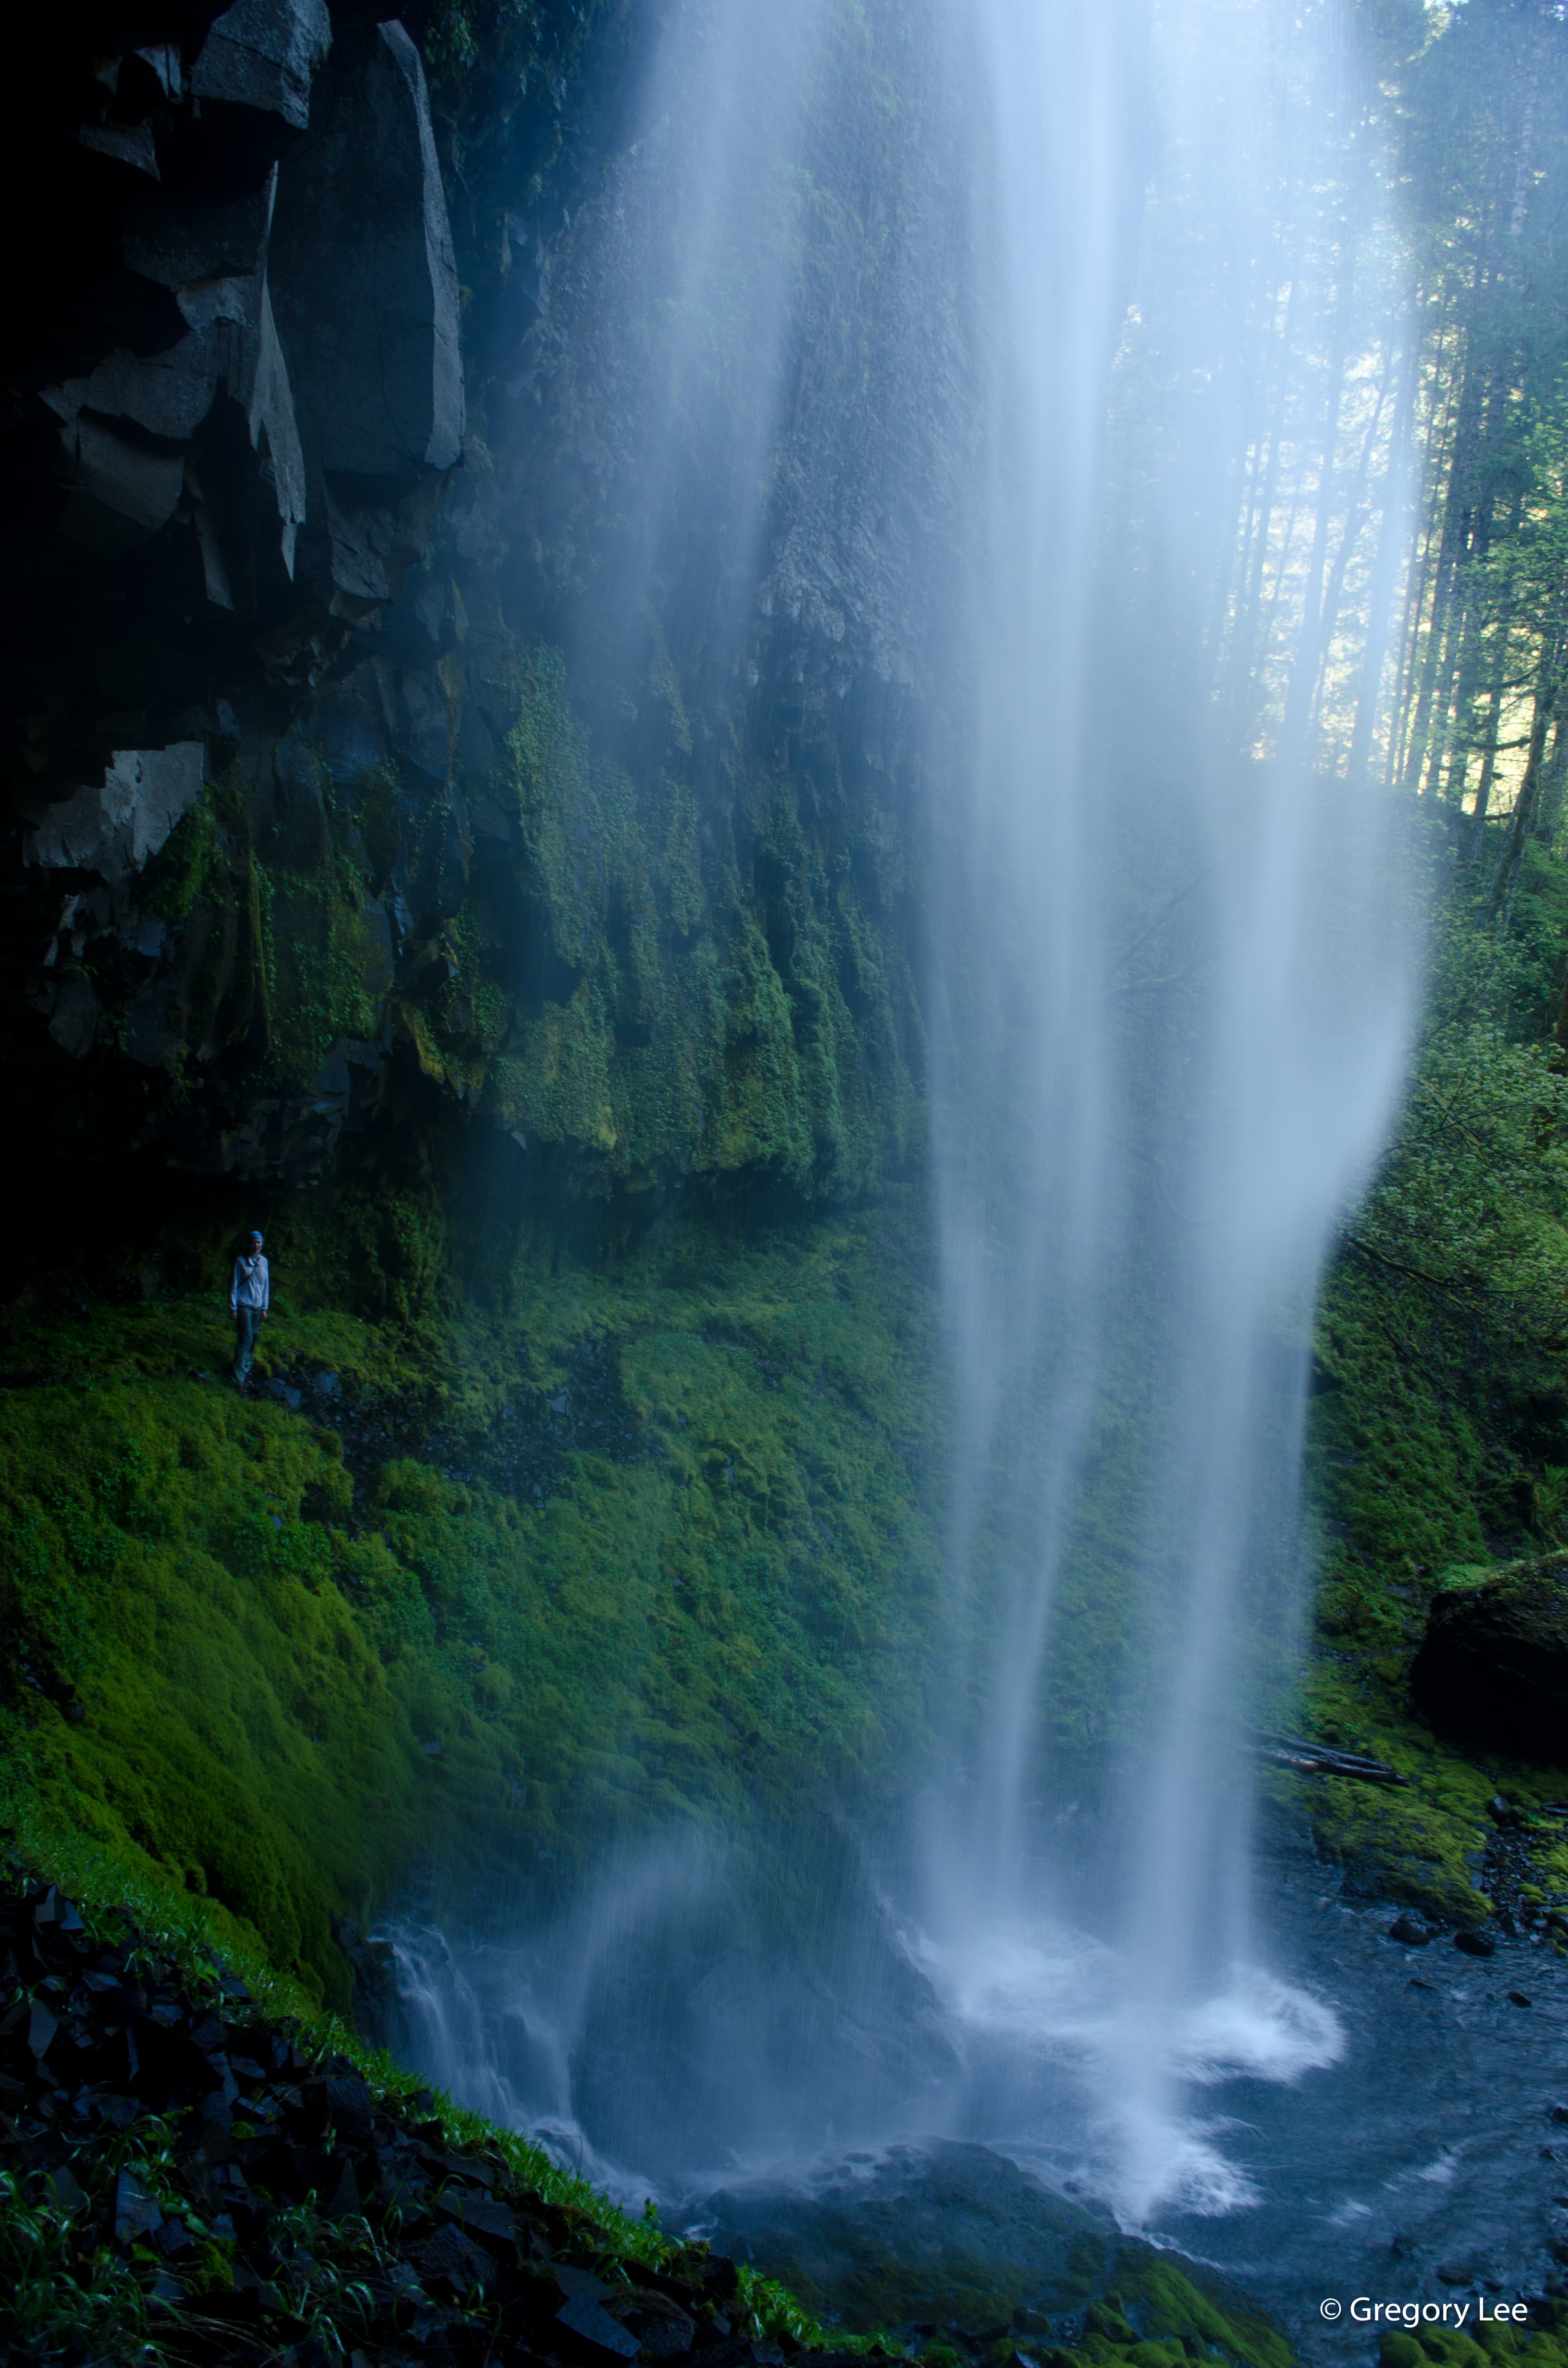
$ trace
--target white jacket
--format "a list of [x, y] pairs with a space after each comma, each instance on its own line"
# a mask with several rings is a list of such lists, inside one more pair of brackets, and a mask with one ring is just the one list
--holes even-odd
[[269, 1307], [269, 1274], [267, 1259], [263, 1253], [249, 1257], [242, 1256], [235, 1260], [231, 1290], [230, 1311], [234, 1315], [242, 1305], [266, 1312]]

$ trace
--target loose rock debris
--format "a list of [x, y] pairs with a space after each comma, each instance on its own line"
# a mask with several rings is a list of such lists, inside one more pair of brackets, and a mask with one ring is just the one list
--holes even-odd
[[312, 2056], [295, 2024], [266, 2015], [233, 1975], [197, 1991], [172, 1959], [124, 1934], [102, 1946], [58, 1890], [9, 1884], [0, 1896], [0, 2352], [14, 2362], [273, 2364], [557, 2362], [557, 2368], [699, 2360], [703, 2368], [784, 2368], [801, 2348], [790, 2338], [761, 2340], [744, 2310], [735, 2265], [699, 2244], [673, 2245], [658, 2267], [628, 2256], [585, 2210], [546, 2201], [495, 2148], [454, 2146], [428, 2094], [380, 2097], [346, 2055]]

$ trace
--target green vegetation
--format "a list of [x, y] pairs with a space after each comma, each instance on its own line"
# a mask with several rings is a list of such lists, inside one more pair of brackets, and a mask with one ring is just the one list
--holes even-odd
[[[228, 1392], [222, 1226], [236, 1212], [225, 1179], [121, 1249], [24, 1291], [0, 1332], [0, 1805], [30, 1864], [193, 1952], [218, 1950], [307, 2031], [356, 2055], [335, 1917], [361, 1924], [424, 1864], [494, 1850], [542, 1907], [607, 1843], [710, 1826], [788, 1836], [908, 1792], [937, 1694], [943, 1440], [924, 1208], [904, 1181], [921, 1138], [924, 1051], [894, 783], [880, 814], [860, 814], [824, 744], [763, 757], [734, 707], [698, 713], [655, 626], [636, 681], [589, 691], [543, 637], [592, 534], [527, 478], [560, 460], [553, 428], [513, 456], [486, 450], [481, 386], [467, 483], [536, 529], [540, 587], [472, 632], [460, 585], [391, 738], [432, 758], [331, 765], [299, 727], [265, 781], [231, 760], [147, 871], [144, 910], [182, 934], [160, 1030], [94, 1116], [106, 1144], [213, 1104], [244, 1116], [170, 1152], [171, 1169], [317, 1184], [267, 1217], [278, 1295], [260, 1360], [299, 1400]], [[1562, 1829], [1532, 1818], [1562, 1774], [1454, 1750], [1410, 1709], [1409, 1670], [1438, 1587], [1568, 1543], [1568, 854], [1555, 845], [1568, 768], [1568, 376], [1559, 239], [1563, 29], [1545, 15], [1473, 0], [1464, 9], [1376, 8], [1387, 96], [1407, 123], [1422, 291], [1412, 336], [1427, 529], [1408, 608], [1387, 778], [1420, 801], [1454, 882], [1440, 900], [1432, 1000], [1399, 1137], [1343, 1239], [1320, 1308], [1310, 1480], [1320, 1600], [1299, 1717], [1325, 1739], [1392, 1760], [1407, 1787], [1271, 1780], [1362, 1889], [1478, 1920], [1488, 1801], [1501, 1790], [1535, 1845], [1540, 1904], [1568, 1902]], [[626, 12], [444, 2], [423, 20], [466, 276], [494, 289], [534, 242], [507, 225], [550, 192], [583, 35]], [[1060, 1594], [1050, 1722], [1059, 1768], [1137, 1696], [1119, 1655], [1136, 1621], [1125, 1535], [1141, 1379], [1128, 1348], [1091, 1447], [1103, 1486]], [[1082, 2273], [1083, 2340], [1040, 2361], [1283, 2368], [1281, 2339], [1153, 2253], [1123, 2245]], [[121, 2287], [51, 2301], [50, 2208], [0, 2198], [0, 2271], [113, 2346], [143, 2331]], [[1558, 2367], [1563, 2333], [1552, 2317], [1528, 2335], [1384, 2337], [1384, 2368]], [[842, 256], [890, 235], [888, 223], [837, 218], [824, 184], [805, 305], [819, 354]], [[854, 2306], [868, 2332], [924, 2305], [882, 2262]], [[614, 1437], [596, 1440], [571, 1404], [589, 1366], [614, 1403]], [[94, 985], [123, 1042], [133, 976], [107, 951]], [[802, 1876], [777, 1847], [761, 1878], [782, 1918]], [[759, 2323], [814, 2333], [784, 2295], [752, 2284]], [[485, 2133], [552, 2194], [571, 2186], [523, 2142]], [[835, 399], [858, 385], [863, 348], [845, 332]], [[360, 1123], [332, 1148], [350, 1091]]]
[[[722, 849], [700, 846], [689, 736], [674, 686], [666, 757], [642, 786], [603, 755], [573, 708], [559, 653], [495, 633], [483, 668], [458, 649], [432, 669], [427, 728], [455, 741], [467, 707], [506, 725], [494, 764], [468, 789], [478, 820], [471, 825], [460, 801], [403, 785], [392, 766], [366, 766], [342, 779], [301, 742], [286, 792], [230, 765], [148, 870], [147, 909], [181, 929], [179, 968], [146, 1059], [169, 1117], [199, 1098], [212, 1062], [230, 1067], [253, 1112], [226, 1148], [249, 1162], [267, 1134], [313, 1180], [351, 1087], [348, 1057], [368, 1076], [390, 1052], [429, 1087], [503, 1130], [534, 1165], [563, 1156], [584, 1190], [649, 1191], [677, 1175], [844, 1203], [903, 1166], [918, 1143], [923, 1031], [909, 962], [847, 845], [827, 845], [806, 825], [801, 784], [733, 750], [726, 769], [733, 825]], [[416, 875], [419, 931], [395, 952], [381, 893], [400, 859]], [[97, 984], [107, 1004], [124, 991], [107, 969]]]
[[1227, 2361], [1241, 2368], [1288, 2368], [1290, 2346], [1250, 2301], [1216, 2274], [1115, 2232], [983, 2148], [956, 2144], [900, 2162], [898, 2151], [863, 2183], [778, 2197], [774, 2216], [747, 2225], [747, 2240], [823, 2320], [864, 2340], [881, 2329], [937, 2325], [918, 2355], [928, 2368], [951, 2368], [960, 2362], [1010, 2368], [1013, 2362], [1131, 2361], [1145, 2368], [1188, 2361]]
[[[1365, 1203], [1351, 1223], [1319, 1312], [1317, 1397], [1309, 1464], [1320, 1520], [1319, 1651], [1308, 1682], [1307, 1705], [1323, 1737], [1384, 1756], [1411, 1779], [1408, 1791], [1382, 1793], [1328, 1779], [1309, 1793], [1320, 1842], [1381, 1890], [1469, 1919], [1488, 1912], [1476, 1881], [1489, 1800], [1501, 1787], [1522, 1812], [1562, 1794], [1561, 1773], [1453, 1753], [1408, 1708], [1408, 1676], [1434, 1591], [1458, 1570], [1491, 1567], [1561, 1545], [1568, 1497], [1568, 1076], [1552, 1034], [1568, 892], [1568, 858], [1532, 841], [1509, 927], [1502, 929], [1485, 910], [1484, 868], [1463, 876], [1444, 917], [1427, 1027], [1398, 1135]], [[1542, 1889], [1568, 1894], [1568, 1857], [1558, 1844], [1542, 1859]]]
[[[59, 1315], [28, 1302], [14, 1309], [5, 1370], [29, 1381], [0, 1396], [0, 1499], [13, 1548], [3, 1584], [10, 1782], [139, 1876], [218, 1901], [283, 1968], [335, 2006], [347, 2000], [330, 1917], [366, 1918], [399, 1873], [480, 1832], [550, 1883], [604, 1839], [681, 1821], [870, 1798], [920, 1747], [936, 1554], [929, 1482], [935, 1427], [920, 1281], [888, 1253], [884, 1228], [867, 1219], [729, 1254], [680, 1234], [616, 1273], [517, 1274], [509, 1315], [453, 1314], [434, 1372], [417, 1334], [291, 1304], [286, 1233], [262, 1369], [336, 1375], [339, 1398], [436, 1449], [387, 1454], [356, 1497], [341, 1439], [325, 1419], [228, 1389], [222, 1288]], [[483, 1474], [506, 1402], [571, 1390], [574, 1352], [599, 1348], [619, 1381], [631, 1451], [562, 1450], [549, 1483], [513, 1497]]]
[[[1469, 0], [1464, 6], [1362, 10], [1379, 47], [1379, 95], [1403, 145], [1404, 221], [1418, 294], [1408, 329], [1423, 528], [1406, 597], [1383, 778], [1410, 797], [1433, 873], [1433, 982], [1412, 1088], [1393, 1146], [1345, 1236], [1320, 1308], [1311, 1475], [1322, 1584], [1304, 1713], [1324, 1738], [1376, 1751], [1409, 1777], [1407, 1790], [1374, 1793], [1334, 1780], [1277, 1789], [1311, 1814], [1320, 1841], [1365, 1886], [1469, 1919], [1488, 1912], [1481, 1878], [1488, 1800], [1501, 1790], [1522, 1816], [1562, 1795], [1562, 1773], [1453, 1751], [1410, 1710], [1408, 1678], [1433, 1594], [1454, 1572], [1532, 1558], [1561, 1544], [1568, 1494], [1568, 1074], [1563, 996], [1568, 941], [1568, 863], [1559, 843], [1568, 756], [1562, 554], [1568, 547], [1568, 358], [1562, 212], [1564, 25], [1553, 12]], [[1541, 1897], [1568, 1892], [1568, 1858], [1540, 1828]]]
[[[862, 908], [847, 860], [827, 865], [802, 828], [799, 794], [787, 776], [754, 778], [737, 757], [732, 785], [744, 813], [753, 873], [773, 886], [759, 895], [728, 865], [704, 882], [696, 798], [680, 771], [659, 771], [643, 795], [618, 766], [597, 759], [568, 704], [564, 666], [551, 650], [522, 652], [510, 694], [518, 711], [503, 765], [492, 778], [497, 809], [522, 842], [519, 886], [548, 931], [554, 976], [545, 990], [521, 1003], [508, 1034], [497, 956], [517, 939], [516, 915], [496, 897], [465, 907], [449, 932], [450, 971], [426, 1064], [455, 1034], [481, 1035], [487, 1007], [496, 1060], [456, 1076], [506, 1129], [542, 1144], [571, 1143], [603, 1156], [614, 1174], [637, 1179], [663, 1172], [765, 1178], [840, 1197], [860, 1193], [914, 1145], [915, 1091], [900, 1045], [919, 1030], [912, 978]], [[690, 735], [670, 681], [672, 755], [689, 752]]]
[[1568, 2356], [1568, 2310], [1561, 2302], [1546, 2301], [1531, 2305], [1531, 2321], [1528, 2328], [1488, 2323], [1473, 2331], [1425, 2328], [1418, 2334], [1389, 2329], [1380, 2337], [1380, 2368], [1426, 2368], [1429, 2362], [1438, 2368], [1495, 2368], [1496, 2362], [1519, 2361], [1533, 2368], [1558, 2368]]

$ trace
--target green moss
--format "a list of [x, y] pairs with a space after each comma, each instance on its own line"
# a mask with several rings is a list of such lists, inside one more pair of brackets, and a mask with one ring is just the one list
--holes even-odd
[[271, 948], [270, 974], [273, 1019], [266, 1072], [272, 1083], [303, 1088], [314, 1079], [335, 1045], [374, 1038], [378, 1024], [377, 993], [390, 982], [381, 943], [365, 916], [365, 886], [355, 866], [341, 857], [321, 876], [309, 880], [275, 871], [267, 919]]
[[1143, 2338], [1128, 2355], [1142, 2368], [1142, 2355], [1151, 2348], [1150, 2339], [1176, 2349], [1166, 2356], [1191, 2356], [1187, 2347], [1247, 2364], [1247, 2368], [1288, 2368], [1293, 2353], [1283, 2335], [1237, 2290], [1216, 2281], [1207, 2289], [1168, 2256], [1140, 2245], [1119, 2247], [1112, 2271], [1122, 2309]]
[[1568, 1282], [1568, 1076], [1535, 1032], [1559, 939], [1565, 862], [1533, 850], [1511, 938], [1499, 942], [1458, 909], [1449, 915], [1431, 1024], [1395, 1143], [1328, 1279], [1315, 1342], [1320, 1383], [1307, 1457], [1322, 1571], [1314, 1659], [1298, 1711], [1324, 1739], [1383, 1757], [1409, 1780], [1397, 1791], [1315, 1779], [1278, 1787], [1359, 1885], [1466, 1920], [1489, 1912], [1476, 1878], [1488, 1829], [1483, 1804], [1502, 1783], [1550, 1797], [1562, 1778], [1456, 1748], [1429, 1729], [1409, 1704], [1409, 1676], [1435, 1590], [1562, 1542], [1568, 1461], [1568, 1351], [1560, 1319]]
[[[916, 1092], [904, 1045], [920, 1040], [911, 978], [863, 906], [847, 869], [829, 865], [801, 826], [796, 786], [737, 768], [732, 784], [747, 849], [701, 860], [697, 799], [677, 772], [661, 768], [637, 788], [621, 767], [598, 757], [570, 704], [560, 654], [538, 646], [519, 653], [511, 690], [518, 710], [498, 787], [523, 848], [517, 882], [525, 906], [547, 933], [552, 964], [517, 1003], [510, 1034], [476, 1085], [483, 1105], [529, 1142], [587, 1150], [630, 1178], [671, 1167], [724, 1178], [763, 1173], [812, 1191], [857, 1194], [911, 1146]], [[470, 1009], [483, 991], [487, 947], [508, 942], [507, 916], [494, 910], [472, 930], [463, 1000]], [[499, 1030], [499, 975], [491, 973], [490, 1034]], [[672, 729], [671, 762], [689, 755], [689, 733]]]
[[163, 849], [146, 867], [140, 898], [145, 909], [167, 923], [182, 923], [188, 917], [199, 892], [211, 890], [222, 877], [222, 849], [210, 794], [202, 797], [176, 824]]
[[347, 1522], [351, 1488], [336, 1435], [265, 1398], [242, 1401], [222, 1383], [228, 1332], [218, 1297], [105, 1306], [68, 1326], [26, 1304], [13, 1310], [12, 1357], [45, 1381], [0, 1395], [0, 1516], [19, 1545], [4, 1578], [8, 1732], [17, 1781], [48, 1810], [151, 1882], [219, 1901], [279, 1966], [341, 2004], [345, 1969], [329, 1935], [333, 1913], [362, 1918], [419, 1859], [477, 1834], [558, 1872], [608, 1836], [724, 1814], [744, 1819], [870, 1795], [919, 1748], [937, 1554], [934, 1507], [922, 1486], [937, 1415], [921, 1375], [926, 1305], [915, 1278], [887, 1274], [867, 1225], [849, 1224], [690, 1265], [683, 1241], [620, 1272], [518, 1273], [509, 1314], [450, 1315], [439, 1361], [415, 1336], [292, 1305], [286, 1242], [260, 1370], [328, 1368], [416, 1431], [441, 1415], [477, 1461], [507, 1392], [558, 1386], [582, 1341], [611, 1341], [642, 1444], [631, 1463], [579, 1451], [566, 1457], [558, 1493], [523, 1503], [405, 1453], [385, 1463]]
[[312, 1490], [330, 1503], [340, 1492], [335, 1457], [308, 1425], [192, 1381], [98, 1379], [39, 1389], [0, 1404], [0, 1501], [30, 1544], [7, 1628], [33, 1643], [27, 1662], [9, 1669], [14, 1702], [46, 1682], [55, 1699], [37, 1703], [26, 1749], [40, 1793], [89, 1834], [141, 1852], [183, 1886], [212, 1895], [261, 1936], [273, 1960], [344, 2003], [343, 1967], [329, 1937], [329, 1912], [362, 1908], [415, 1840], [417, 1755], [403, 1672], [387, 1667], [335, 1579], [351, 1573], [355, 1550], [300, 1513]]

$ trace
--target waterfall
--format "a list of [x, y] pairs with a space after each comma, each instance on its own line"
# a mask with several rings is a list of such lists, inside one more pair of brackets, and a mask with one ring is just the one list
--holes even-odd
[[[941, 2003], [949, 2057], [902, 2101], [874, 2089], [882, 2128], [934, 2126], [1021, 2145], [1068, 2062], [1098, 2183], [1134, 2221], [1172, 2199], [1216, 2210], [1243, 2197], [1188, 2094], [1231, 2069], [1290, 2078], [1335, 2053], [1333, 2016], [1270, 1971], [1248, 1907], [1253, 1794], [1244, 1742], [1290, 1682], [1303, 1564], [1297, 1488], [1315, 1283], [1336, 1221], [1376, 1156], [1402, 1076], [1417, 966], [1382, 766], [1382, 695], [1405, 559], [1406, 301], [1398, 228], [1381, 169], [1377, 92], [1338, 0], [683, 0], [665, 23], [629, 152], [568, 243], [574, 369], [635, 398], [582, 431], [606, 484], [608, 552], [564, 627], [578, 686], [653, 677], [669, 650], [724, 698], [748, 685], [767, 716], [841, 700], [856, 669], [915, 719], [926, 809], [932, 1161], [954, 1414], [939, 1751], [912, 1782], [907, 1837], [880, 1861], [885, 1918]], [[778, 2146], [864, 2134], [829, 2073], [801, 2060], [749, 2092], [779, 2114]], [[478, 2009], [425, 1947], [417, 1986], [425, 2059], [472, 2059]], [[608, 1919], [588, 1911], [530, 2011], [575, 2030]], [[558, 2116], [570, 2049], [547, 2045]]]
[[[1175, 2192], [1193, 2205], [1234, 2200], [1230, 2174], [1183, 2126], [1177, 2100], [1194, 2067], [1294, 2072], [1335, 2052], [1332, 2021], [1248, 1967], [1249, 1785], [1244, 1743], [1289, 1672], [1300, 1564], [1296, 1497], [1313, 1290], [1333, 1226], [1377, 1152], [1403, 1070], [1414, 968], [1386, 799], [1346, 772], [1357, 702], [1375, 710], [1389, 586], [1403, 563], [1403, 466], [1394, 426], [1401, 326], [1397, 239], [1377, 181], [1370, 96], [1343, 12], [1198, 0], [1093, 12], [991, 0], [971, 18], [983, 39], [976, 271], [990, 302], [983, 472], [965, 598], [968, 729], [939, 841], [933, 1148], [960, 1421], [951, 1556], [958, 1702], [949, 1766], [928, 1805], [926, 1934], [931, 1969], [976, 2031], [1085, 2048], [1114, 2192], [1134, 2218]], [[1059, 1823], [1074, 1792], [1093, 1804], [1083, 1828]]]
[[[1357, 700], [1375, 708], [1385, 598], [1404, 529], [1393, 385], [1401, 365], [1397, 243], [1377, 185], [1366, 87], [1343, 15], [1202, 0], [1093, 13], [989, 0], [977, 220], [991, 303], [984, 487], [969, 574], [969, 765], [941, 843], [934, 1156], [960, 1426], [952, 1548], [955, 1640], [966, 1677], [948, 1774], [929, 1805], [927, 1925], [932, 1967], [976, 2028], [1086, 2044], [1119, 2197], [1135, 2217], [1172, 2191], [1228, 2200], [1224, 2169], [1181, 2131], [1176, 2100], [1194, 2062], [1294, 2069], [1335, 2044], [1324, 2018], [1247, 1973], [1250, 1789], [1243, 1742], [1289, 1667], [1301, 1558], [1295, 1502], [1312, 1292], [1333, 1225], [1376, 1153], [1402, 1071], [1413, 969], [1385, 801], [1344, 772]], [[1052, 1827], [1069, 1791], [1094, 1796], [1085, 1840]], [[1085, 1992], [1085, 1930], [1102, 1946]]]

